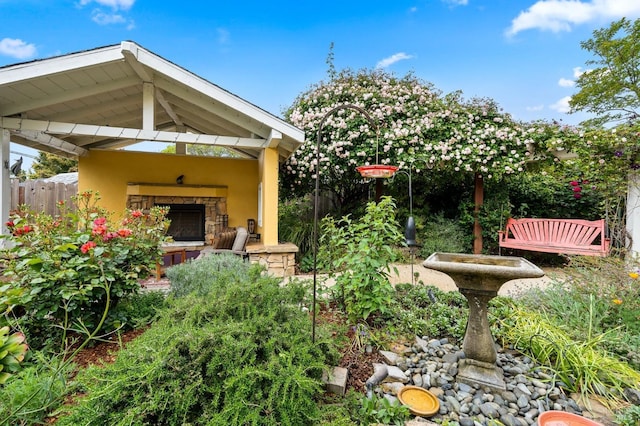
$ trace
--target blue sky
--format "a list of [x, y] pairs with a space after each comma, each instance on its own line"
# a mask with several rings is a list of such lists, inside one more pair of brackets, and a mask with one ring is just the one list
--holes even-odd
[[640, 0], [361, 0], [312, 2], [303, 0], [259, 2], [251, 0], [240, 1], [86, 0], [0, 0], [0, 66], [114, 44], [129, 39], [276, 115], [292, 104], [296, 96], [326, 77], [329, 46], [334, 43], [334, 64], [337, 69], [383, 68], [400, 76], [410, 72], [446, 93], [459, 90], [467, 97], [491, 97], [517, 120], [556, 119], [572, 125], [580, 122], [586, 116], [567, 113], [567, 100], [576, 90], [572, 82], [586, 67], [590, 54], [580, 48], [580, 42], [589, 39], [594, 31], [624, 16], [631, 19], [640, 18]]

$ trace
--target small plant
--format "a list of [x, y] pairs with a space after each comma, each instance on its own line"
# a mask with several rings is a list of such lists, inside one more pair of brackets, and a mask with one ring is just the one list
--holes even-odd
[[362, 405], [359, 412], [361, 421], [366, 425], [372, 424], [397, 425], [404, 425], [410, 415], [409, 408], [401, 404], [397, 401], [391, 402], [386, 398], [373, 394], [371, 398], [363, 397], [361, 401]]
[[321, 250], [325, 259], [329, 259], [332, 271], [341, 272], [336, 278], [336, 284], [341, 295], [347, 314], [353, 322], [360, 320], [366, 321], [372, 314], [384, 316], [389, 313], [389, 304], [393, 291], [388, 279], [390, 271], [389, 264], [397, 257], [393, 247], [401, 243], [403, 238], [395, 222], [395, 204], [391, 198], [383, 197], [379, 203], [368, 203], [364, 217], [357, 221], [353, 221], [347, 216], [336, 222], [332, 217], [324, 218], [322, 225], [323, 233]]
[[0, 327], [0, 385], [4, 384], [12, 374], [19, 371], [21, 362], [23, 361], [27, 352], [28, 348], [24, 334], [20, 332], [17, 332], [10, 334], [10, 329], [7, 325], [3, 327]]
[[621, 410], [616, 413], [615, 418], [616, 423], [620, 426], [636, 426], [640, 424], [640, 406], [634, 405]]

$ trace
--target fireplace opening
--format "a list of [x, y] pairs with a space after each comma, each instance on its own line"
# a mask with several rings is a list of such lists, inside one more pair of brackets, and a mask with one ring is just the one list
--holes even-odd
[[205, 241], [205, 208], [204, 204], [168, 204], [169, 210], [167, 217], [171, 222], [167, 234], [171, 236], [176, 241]]

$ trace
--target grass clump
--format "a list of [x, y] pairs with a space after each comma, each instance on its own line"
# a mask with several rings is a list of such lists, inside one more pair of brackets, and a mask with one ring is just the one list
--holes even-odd
[[[280, 287], [280, 280], [260, 275], [256, 266], [210, 256], [188, 264], [192, 269], [181, 271], [179, 266], [172, 268], [170, 273], [180, 277], [177, 295], [169, 298], [169, 306], [147, 332], [122, 350], [114, 364], [100, 368], [89, 368], [78, 375], [78, 387], [87, 394], [58, 424], [86, 424], [140, 425], [145, 424], [212, 424], [295, 425], [316, 424], [319, 414], [316, 398], [322, 389], [321, 376], [325, 366], [336, 361], [337, 354], [333, 351], [334, 343], [320, 330], [317, 344], [311, 344], [311, 325], [308, 314], [299, 309], [301, 290], [296, 287]], [[218, 269], [223, 263], [229, 266]]]
[[[1, 388], [0, 409], [0, 425], [28, 425], [45, 423], [50, 411], [59, 406], [62, 402], [66, 391], [67, 381], [70, 371], [69, 367], [63, 370], [57, 369], [55, 365], [47, 364], [43, 358], [39, 364], [29, 366], [10, 378]], [[56, 358], [50, 362], [60, 362], [62, 359]]]
[[[607, 333], [587, 334], [580, 340], [574, 339], [571, 334], [564, 330], [562, 323], [554, 321], [546, 315], [528, 310], [513, 303], [509, 315], [499, 321], [500, 325], [497, 336], [533, 358], [542, 365], [548, 366], [569, 391], [580, 393], [584, 396], [595, 395], [613, 402], [621, 402], [624, 398], [624, 388], [637, 388], [640, 383], [640, 372], [636, 371], [627, 363], [609, 354], [601, 349], [602, 342], [608, 338]], [[503, 307], [501, 311], [503, 315], [510, 310]]]

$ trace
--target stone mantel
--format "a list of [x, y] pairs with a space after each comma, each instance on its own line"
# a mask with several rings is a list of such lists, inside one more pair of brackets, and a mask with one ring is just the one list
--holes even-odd
[[167, 196], [192, 197], [208, 197], [223, 198], [227, 197], [228, 187], [219, 185], [204, 185], [182, 184], [147, 183], [127, 183], [127, 195]]

